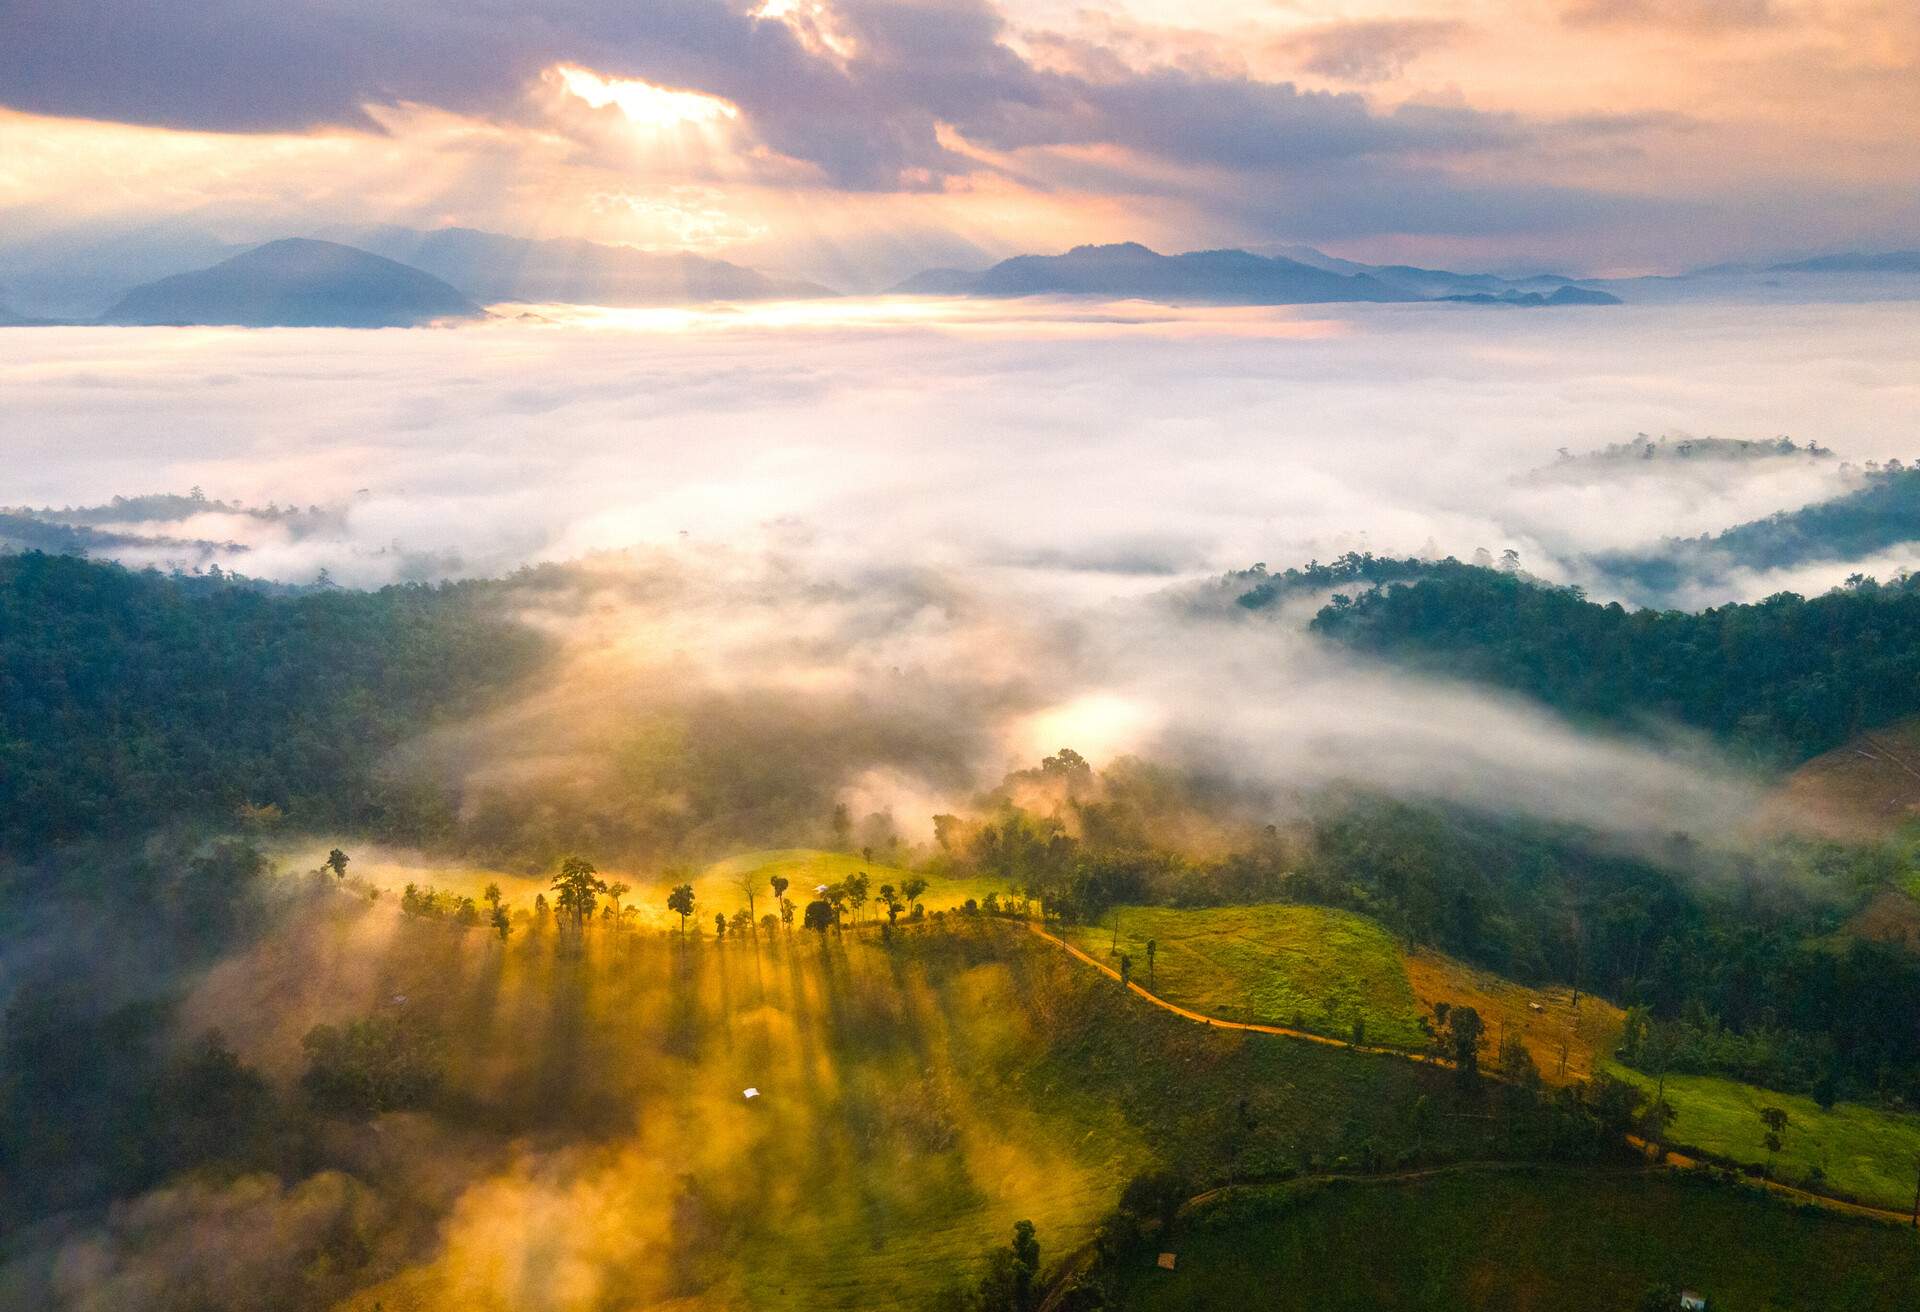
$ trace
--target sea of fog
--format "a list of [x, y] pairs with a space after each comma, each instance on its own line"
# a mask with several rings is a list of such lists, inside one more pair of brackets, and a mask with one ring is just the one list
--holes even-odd
[[[894, 299], [695, 311], [519, 310], [473, 328], [406, 331], [19, 329], [0, 336], [1, 504], [65, 505], [198, 486], [216, 500], [344, 508], [315, 522], [211, 513], [125, 531], [234, 544], [208, 555], [164, 544], [125, 551], [130, 562], [233, 567], [253, 576], [356, 584], [508, 573], [525, 563], [593, 557], [605, 594], [550, 621], [572, 643], [569, 672], [528, 702], [419, 752], [488, 776], [591, 775], [608, 725], [695, 703], [816, 740], [843, 799], [916, 830], [955, 796], [1065, 743], [1101, 760], [1134, 751], [1272, 798], [1340, 781], [1527, 812], [1623, 835], [1724, 831], [1752, 806], [1753, 781], [1703, 748], [1579, 734], [1535, 707], [1369, 665], [1304, 633], [1313, 598], [1278, 616], [1228, 623], [1167, 599], [1257, 560], [1276, 568], [1351, 551], [1461, 555], [1512, 550], [1536, 574], [1586, 583], [1584, 554], [1711, 531], [1834, 494], [1843, 462], [1920, 455], [1920, 318], [1912, 304], [1635, 306], [1547, 311], [1423, 305], [1276, 310]], [[1841, 458], [1544, 465], [1641, 434], [1814, 439]], [[1726, 579], [1703, 602], [1834, 584], [1852, 564]]]
[[[0, 504], [58, 505], [198, 486], [228, 502], [345, 505], [344, 531], [298, 537], [260, 521], [217, 515], [152, 527], [158, 536], [239, 543], [216, 561], [255, 576], [303, 582], [324, 568], [345, 584], [506, 572], [521, 564], [634, 545], [721, 543], [782, 551], [835, 578], [908, 563], [1107, 594], [1265, 561], [1277, 568], [1354, 549], [1403, 554], [1516, 550], [1535, 573], [1579, 581], [1579, 554], [1710, 531], [1833, 493], [1838, 460], [1528, 479], [1562, 447], [1577, 453], [1642, 434], [1814, 439], [1850, 460], [1920, 456], [1920, 314], [1914, 304], [1632, 306], [1542, 311], [1423, 305], [1239, 309], [894, 299], [686, 311], [507, 310], [484, 326], [438, 330], [26, 329], [0, 334]], [[1731, 580], [1728, 596], [1826, 585], [1840, 570]], [[128, 556], [161, 565], [209, 563], [162, 549]]]

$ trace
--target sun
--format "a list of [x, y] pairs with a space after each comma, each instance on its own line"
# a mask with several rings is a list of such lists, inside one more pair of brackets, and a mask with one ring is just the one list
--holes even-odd
[[665, 88], [637, 79], [609, 78], [575, 65], [558, 65], [555, 70], [567, 91], [594, 109], [614, 105], [636, 126], [664, 129], [682, 125], [709, 125], [738, 118], [739, 107], [724, 99], [694, 91]]

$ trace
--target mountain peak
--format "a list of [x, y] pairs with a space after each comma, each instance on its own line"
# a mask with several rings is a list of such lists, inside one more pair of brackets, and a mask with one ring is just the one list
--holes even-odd
[[205, 269], [166, 278], [132, 289], [100, 322], [112, 325], [209, 325], [367, 328], [412, 326], [440, 319], [478, 317], [485, 312], [449, 284], [416, 268], [349, 246], [317, 239], [293, 237], [265, 243]]
[[1156, 258], [1167, 258], [1143, 244], [1131, 241], [1099, 244], [1093, 243], [1077, 245], [1067, 252], [1067, 257], [1103, 256], [1108, 257], [1124, 256]]

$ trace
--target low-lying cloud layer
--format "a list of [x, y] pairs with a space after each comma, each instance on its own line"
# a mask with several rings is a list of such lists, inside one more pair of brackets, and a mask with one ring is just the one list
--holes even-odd
[[[1896, 453], [1916, 381], [1897, 307], [1812, 307], [1757, 317], [1712, 306], [1563, 316], [1386, 306], [1323, 321], [1275, 311], [1168, 312], [1022, 304], [1005, 317], [917, 323], [910, 303], [734, 316], [669, 313], [406, 334], [58, 331], [23, 335], [0, 390], [0, 421], [23, 436], [12, 503], [96, 503], [113, 492], [192, 486], [255, 505], [294, 496], [332, 511], [273, 519], [218, 506], [140, 528], [250, 547], [192, 555], [167, 544], [119, 553], [305, 583], [323, 570], [347, 585], [510, 572], [522, 564], [596, 557], [584, 586], [526, 597], [526, 613], [565, 637], [568, 666], [532, 701], [419, 747], [409, 762], [453, 777], [474, 806], [491, 793], [560, 786], [583, 823], [674, 850], [802, 838], [837, 797], [885, 811], [921, 838], [930, 814], [1062, 744], [1106, 760], [1131, 752], [1244, 788], [1252, 810], [1284, 811], [1303, 791], [1343, 782], [1520, 811], [1632, 836], [1724, 827], [1747, 803], [1747, 784], [1708, 762], [1581, 736], [1526, 708], [1360, 666], [1303, 635], [1304, 613], [1273, 623], [1185, 607], [1181, 590], [1259, 559], [1281, 568], [1354, 549], [1433, 556], [1513, 549], [1538, 574], [1579, 580], [1585, 554], [1716, 529], [1827, 495], [1846, 482], [1838, 460], [1760, 460], [1539, 478], [1557, 446], [1586, 451], [1644, 431], [1794, 432], [1859, 459]], [[753, 760], [764, 777], [727, 790], [699, 779], [702, 745], [715, 762]]]
[[343, 583], [506, 572], [523, 563], [636, 545], [714, 544], [802, 553], [814, 571], [845, 578], [876, 564], [1011, 570], [1093, 593], [1269, 561], [1275, 568], [1360, 547], [1395, 554], [1518, 549], [1527, 568], [1553, 576], [1574, 556], [1707, 532], [1833, 494], [1838, 460], [1574, 480], [1528, 479], [1562, 447], [1584, 452], [1649, 431], [1815, 439], [1852, 461], [1907, 455], [1917, 356], [1908, 306], [1642, 307], [1550, 314], [1420, 306], [1359, 308], [1330, 319], [1299, 311], [839, 302], [734, 313], [649, 312], [416, 333], [59, 330], [12, 334], [0, 373], [0, 418], [10, 457], [0, 504], [57, 505], [201, 485], [216, 500], [337, 507], [337, 534], [218, 514], [164, 526], [166, 536], [250, 542], [254, 550], [219, 562], [257, 576], [306, 582], [324, 567]]

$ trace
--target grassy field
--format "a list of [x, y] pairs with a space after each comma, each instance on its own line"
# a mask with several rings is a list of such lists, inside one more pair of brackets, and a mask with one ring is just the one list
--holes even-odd
[[1114, 951], [1114, 916], [1118, 921], [1118, 950], [1131, 955], [1135, 979], [1148, 983], [1146, 941], [1156, 941], [1152, 991], [1182, 1006], [1229, 1019], [1291, 1026], [1348, 1038], [1356, 1020], [1364, 1021], [1368, 1043], [1421, 1048], [1428, 1040], [1417, 1024], [1421, 1011], [1395, 938], [1375, 922], [1349, 912], [1304, 905], [1262, 905], [1195, 909], [1123, 906], [1100, 925], [1078, 927], [1069, 932], [1079, 947], [1105, 960]]
[[1146, 1312], [1185, 1309], [1338, 1312], [1383, 1309], [1497, 1309], [1530, 1312], [1633, 1312], [1649, 1285], [1664, 1283], [1701, 1291], [1713, 1312], [1910, 1310], [1920, 1299], [1920, 1240], [1902, 1228], [1798, 1209], [1750, 1193], [1678, 1178], [1543, 1172], [1459, 1174], [1400, 1184], [1360, 1183], [1251, 1190], [1183, 1220], [1161, 1245], [1178, 1256], [1174, 1272], [1155, 1268], [1149, 1255], [1124, 1267], [1121, 1306]]
[[426, 1111], [387, 1116], [360, 1134], [353, 1186], [369, 1199], [404, 1199], [418, 1225], [408, 1246], [345, 1253], [352, 1274], [316, 1261], [310, 1279], [351, 1285], [322, 1303], [352, 1312], [486, 1312], [538, 1305], [723, 1309], [922, 1307], [1026, 1218], [1035, 1221], [1049, 1259], [1081, 1245], [1136, 1172], [1172, 1166], [1201, 1187], [1237, 1178], [1496, 1151], [1486, 1118], [1454, 1114], [1455, 1083], [1443, 1072], [1384, 1057], [1207, 1029], [1164, 1013], [1004, 919], [952, 917], [889, 936], [786, 934], [747, 943], [595, 928], [579, 949], [529, 925], [505, 940], [343, 893], [320, 897], [267, 941], [211, 971], [182, 1005], [188, 1031], [219, 1022], [247, 1062], [287, 1085], [300, 1078], [304, 1027], [382, 1013], [438, 1035], [448, 1096]]
[[1582, 1081], [1604, 1067], [1617, 1046], [1624, 1016], [1620, 1009], [1600, 998], [1584, 995], [1575, 1008], [1569, 988], [1534, 989], [1421, 948], [1406, 952], [1407, 973], [1416, 997], [1428, 1011], [1439, 1001], [1473, 1006], [1486, 1021], [1490, 1040], [1489, 1067], [1498, 1069], [1496, 1056], [1502, 1035], [1519, 1036], [1544, 1078], [1552, 1084]]
[[[1664, 1094], [1678, 1114], [1669, 1132], [1670, 1142], [1683, 1151], [1688, 1147], [1743, 1164], [1766, 1164], [1768, 1155], [1762, 1139], [1766, 1131], [1757, 1113], [1762, 1106], [1778, 1106], [1790, 1116], [1774, 1166], [1775, 1177], [1789, 1183], [1802, 1184], [1816, 1165], [1824, 1172], [1823, 1191], [1840, 1193], [1868, 1203], [1903, 1210], [1912, 1206], [1916, 1167], [1920, 1162], [1920, 1114], [1891, 1112], [1855, 1103], [1841, 1103], [1824, 1112], [1811, 1098], [1773, 1091], [1719, 1077], [1668, 1075]], [[1617, 1064], [1608, 1069], [1651, 1090], [1654, 1078]]]

